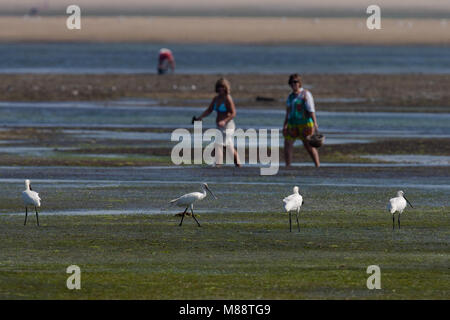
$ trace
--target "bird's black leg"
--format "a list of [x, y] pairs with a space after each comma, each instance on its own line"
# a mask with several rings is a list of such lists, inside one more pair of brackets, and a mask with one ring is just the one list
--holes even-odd
[[395, 214], [391, 215], [393, 216], [392, 220], [393, 218], [393, 231], [395, 228]]
[[187, 206], [184, 212], [183, 212], [181, 220], [179, 226], [182, 226], [182, 223], [186, 212], [188, 208]]
[[192, 216], [197, 223], [198, 225], [198, 227], [202, 227], [201, 226], [195, 216], [192, 207], [191, 210]]
[[400, 215], [401, 215], [399, 212], [398, 219], [398, 226], [400, 230]]
[[39, 221], [37, 207], [35, 206], [36, 217], [37, 221], [37, 226], [39, 226]]
[[26, 225], [27, 217], [27, 206], [26, 209], [26, 214], [24, 223], [24, 227]]
[[299, 219], [298, 221], [299, 212], [297, 211], [296, 219], [297, 221], [298, 230], [300, 233]]
[[291, 212], [289, 212], [289, 219], [290, 233], [292, 231], [291, 228]]

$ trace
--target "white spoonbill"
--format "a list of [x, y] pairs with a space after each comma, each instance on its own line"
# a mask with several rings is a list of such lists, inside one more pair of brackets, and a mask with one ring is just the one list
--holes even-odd
[[40, 207], [41, 203], [41, 200], [37, 192], [33, 191], [31, 187], [30, 180], [26, 179], [25, 182], [26, 189], [22, 192], [22, 198], [25, 205], [26, 211], [26, 213], [24, 225], [26, 225], [28, 212], [28, 206], [34, 206], [36, 214], [37, 224], [39, 227], [39, 223], [37, 207]]
[[293, 194], [283, 199], [284, 204], [284, 208], [289, 214], [289, 218], [290, 232], [292, 231], [291, 224], [291, 211], [296, 211], [296, 217], [298, 229], [299, 232], [300, 230], [299, 222], [298, 218], [300, 209], [303, 203], [303, 199], [301, 195], [299, 193], [299, 188], [295, 185], [293, 189]]
[[207, 183], [202, 183], [201, 186], [203, 192], [194, 192], [186, 194], [176, 199], [170, 201], [170, 205], [175, 205], [179, 207], [185, 207], [185, 211], [181, 214], [182, 216], [179, 226], [181, 226], [185, 215], [187, 211], [190, 207], [190, 209], [192, 216], [197, 223], [200, 228], [200, 225], [194, 214], [193, 209], [193, 205], [196, 201], [204, 199], [207, 195], [207, 190], [216, 200], [217, 198], [208, 187]]
[[395, 212], [398, 212], [398, 226], [400, 230], [400, 216], [408, 204], [413, 208], [413, 207], [409, 201], [404, 195], [404, 192], [400, 190], [400, 191], [397, 192], [397, 197], [393, 198], [390, 199], [388, 204], [387, 207], [388, 211], [392, 214], [393, 225], [393, 229], [395, 229]]

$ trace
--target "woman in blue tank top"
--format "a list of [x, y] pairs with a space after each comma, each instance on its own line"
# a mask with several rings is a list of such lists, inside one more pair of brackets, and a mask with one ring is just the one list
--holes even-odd
[[[228, 148], [233, 154], [234, 158], [234, 162], [237, 167], [241, 167], [241, 166], [237, 152], [234, 148], [232, 135], [233, 135], [235, 128], [235, 124], [233, 119], [236, 115], [236, 111], [234, 103], [230, 94], [231, 90], [230, 84], [228, 80], [221, 78], [215, 83], [215, 90], [217, 94], [212, 100], [210, 104], [200, 117], [196, 118], [196, 120], [200, 121], [215, 111], [217, 112], [216, 121], [217, 128], [222, 132], [223, 138], [223, 149]], [[219, 154], [216, 154], [216, 165], [219, 165], [223, 163], [223, 155]]]

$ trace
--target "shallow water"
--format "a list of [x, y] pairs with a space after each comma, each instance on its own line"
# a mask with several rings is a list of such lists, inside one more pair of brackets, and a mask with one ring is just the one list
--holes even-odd
[[[184, 107], [169, 107], [150, 106], [145, 108], [128, 106], [126, 101], [115, 101], [113, 107], [107, 107], [108, 103], [76, 102], [70, 103], [28, 103], [4, 102], [0, 103], [0, 125], [7, 127], [21, 126], [30, 127], [64, 127], [68, 128], [85, 127], [99, 128], [104, 127], [127, 128], [191, 128], [191, 116], [200, 114], [204, 108]], [[444, 114], [409, 113], [381, 113], [373, 112], [369, 113], [347, 112], [318, 112], [321, 131], [327, 134], [327, 138], [334, 139], [366, 140], [381, 137], [450, 137], [450, 113]], [[238, 109], [238, 115], [236, 119], [237, 127], [244, 129], [253, 128], [257, 129], [266, 128], [271, 129], [280, 128], [284, 119], [284, 110], [250, 109]], [[215, 128], [214, 117], [210, 116], [203, 121], [203, 128]], [[143, 134], [146, 139], [158, 139], [167, 135], [149, 134]], [[122, 135], [126, 137], [131, 133], [127, 133]], [[65, 107], [59, 108], [60, 104]]]
[[[39, 215], [68, 215], [86, 215], [90, 216], [95, 215], [121, 215], [126, 214], [124, 215], [131, 214], [161, 214], [161, 210], [146, 210], [145, 212], [138, 209], [132, 210], [85, 210], [82, 209], [78, 210], [67, 210], [47, 211], [39, 212]], [[25, 212], [13, 212], [11, 213], [6, 213], [9, 215], [23, 215]], [[166, 212], [169, 214], [178, 213], [178, 211], [174, 212]]]
[[420, 155], [363, 155], [360, 157], [366, 158], [385, 161], [393, 162], [402, 163], [402, 165], [407, 164], [415, 164], [435, 166], [450, 166], [450, 156], [442, 156]]
[[[435, 181], [429, 183], [409, 181], [403, 179], [377, 179], [371, 178], [367, 179], [361, 178], [357, 179], [353, 178], [343, 179], [325, 180], [317, 181], [314, 179], [305, 179], [302, 183], [303, 186], [345, 187], [397, 188], [428, 189], [450, 191], [450, 185], [444, 183], [443, 179], [431, 179]], [[147, 186], [168, 185], [172, 186], [177, 185], [192, 185], [195, 187], [200, 185], [204, 179], [200, 180], [180, 180], [176, 181], [158, 180], [154, 180], [145, 182], [141, 181], [123, 180], [92, 180], [80, 179], [76, 180], [54, 179], [33, 179], [34, 182], [41, 184], [67, 184], [72, 188], [95, 188], [141, 186]], [[221, 181], [216, 183], [221, 185], [244, 186], [288, 186], [292, 185], [292, 181], [281, 181], [277, 182], [273, 181], [269, 182], [265, 181]], [[24, 179], [0, 179], [0, 182], [20, 184]]]
[[0, 45], [0, 72], [7, 73], [132, 73], [156, 73], [156, 66], [159, 49], [163, 47], [171, 47], [177, 62], [177, 73], [288, 73], [301, 61], [301, 72], [307, 73], [450, 73], [450, 48], [439, 46], [378, 46], [336, 45], [332, 46], [310, 45], [232, 45], [198, 44], [98, 43], [9, 43]]
[[[139, 185], [125, 183], [106, 185], [94, 181], [87, 185], [82, 182], [66, 184], [53, 181], [49, 183], [42, 181], [36, 180], [33, 187], [38, 191], [42, 199], [42, 205], [38, 212], [42, 214], [58, 215], [161, 214], [173, 215], [184, 210], [185, 208], [169, 207], [168, 201], [189, 192], [200, 191], [200, 185], [196, 182], [183, 182], [172, 184], [162, 181], [154, 181]], [[300, 184], [301, 192], [305, 200], [303, 211], [305, 215], [312, 211], [348, 210], [350, 211], [367, 210], [385, 211], [388, 219], [388, 214], [385, 208], [388, 201], [399, 189], [406, 190], [406, 194], [417, 210], [425, 210], [449, 206], [448, 198], [450, 191], [449, 187], [442, 189], [429, 185], [431, 189], [418, 185], [386, 185], [380, 186], [364, 185], [352, 184]], [[221, 214], [241, 212], [282, 212], [282, 199], [292, 193], [293, 183], [248, 183], [219, 183], [210, 183], [210, 187], [217, 196], [218, 201], [209, 197], [195, 204], [194, 211], [201, 214]], [[3, 203], [9, 197], [8, 206], [0, 209], [0, 214], [23, 214], [24, 209], [20, 199], [21, 183], [6, 183], [2, 182], [4, 189], [0, 199]], [[415, 213], [407, 209], [408, 213]]]
[[281, 210], [282, 199], [291, 193], [293, 185], [298, 185], [305, 198], [305, 210], [339, 210], [378, 209], [383, 211], [387, 201], [399, 189], [404, 190], [413, 204], [419, 208], [431, 207], [440, 208], [449, 206], [450, 187], [448, 173], [443, 175], [434, 169], [419, 169], [395, 167], [378, 167], [377, 174], [372, 174], [369, 167], [365, 168], [325, 167], [318, 171], [313, 168], [304, 167], [299, 170], [282, 170], [278, 176], [259, 176], [256, 168], [248, 168], [237, 170], [231, 168], [215, 169], [204, 167], [125, 167], [119, 168], [59, 167], [0, 167], [2, 191], [0, 194], [1, 214], [22, 213], [22, 205], [19, 193], [24, 189], [24, 178], [31, 179], [33, 189], [40, 193], [42, 200], [42, 212], [52, 214], [170, 214], [179, 212], [179, 208], [168, 208], [168, 201], [189, 192], [200, 191], [200, 182], [207, 182], [220, 200], [215, 201], [209, 197], [195, 206], [199, 213], [263, 212], [276, 212]]
[[[388, 157], [381, 155], [383, 161], [403, 161], [395, 163], [357, 164], [339, 163], [323, 163], [320, 171], [313, 168], [311, 163], [295, 163], [293, 170], [280, 169], [278, 176], [260, 176], [258, 166], [250, 166], [241, 170], [227, 167], [214, 169], [207, 166], [103, 167], [0, 167], [0, 183], [2, 187], [0, 194], [0, 214], [22, 214], [22, 205], [20, 197], [24, 179], [31, 179], [33, 187], [43, 198], [41, 211], [46, 214], [149, 214], [179, 212], [176, 208], [167, 209], [167, 201], [185, 193], [199, 190], [199, 184], [204, 181], [208, 182], [219, 197], [219, 201], [206, 200], [198, 204], [199, 213], [253, 212], [280, 211], [282, 198], [291, 193], [293, 185], [299, 185], [306, 200], [308, 210], [328, 210], [339, 208], [350, 210], [357, 208], [377, 208], [384, 210], [386, 199], [394, 195], [398, 189], [403, 189], [418, 206], [431, 207], [447, 207], [450, 191], [448, 171], [444, 171], [449, 165], [448, 157]], [[84, 139], [98, 140], [106, 145], [110, 142], [126, 144], [134, 140], [153, 146], [170, 144], [170, 132], [111, 131], [105, 128], [192, 128], [190, 121], [192, 115], [200, 113], [203, 108], [185, 107], [161, 107], [152, 102], [130, 100], [103, 103], [81, 102], [55, 103], [0, 103], [0, 123], [2, 132], [14, 127], [38, 128], [47, 126], [61, 129], [50, 134], [59, 134], [66, 144], [56, 147], [60, 150], [68, 150]], [[327, 143], [363, 143], [386, 137], [397, 137], [431, 136], [450, 137], [450, 114], [319, 112], [321, 131], [327, 135]], [[245, 109], [238, 111], [237, 126], [243, 128], [280, 128], [283, 121], [283, 110]], [[0, 148], [0, 152], [20, 156], [48, 156], [54, 153], [54, 144], [34, 146], [35, 141], [18, 138], [6, 144], [4, 139]], [[215, 127], [212, 115], [203, 123], [205, 128]], [[106, 155], [95, 154], [89, 156], [98, 157]], [[107, 157], [119, 157], [113, 153]]]
[[0, 145], [0, 154], [3, 153], [11, 154], [24, 155], [32, 155], [34, 156], [47, 155], [53, 151], [53, 148], [39, 147], [15, 147], [17, 146], [9, 147], [1, 147]]

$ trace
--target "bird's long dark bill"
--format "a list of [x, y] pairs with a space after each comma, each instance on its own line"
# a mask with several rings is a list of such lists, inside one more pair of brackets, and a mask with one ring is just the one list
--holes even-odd
[[403, 196], [409, 205], [413, 208], [414, 208], [410, 202], [407, 198]]
[[214, 194], [209, 188], [210, 187], [206, 187], [206, 188], [211, 195], [216, 199], [218, 199]]

